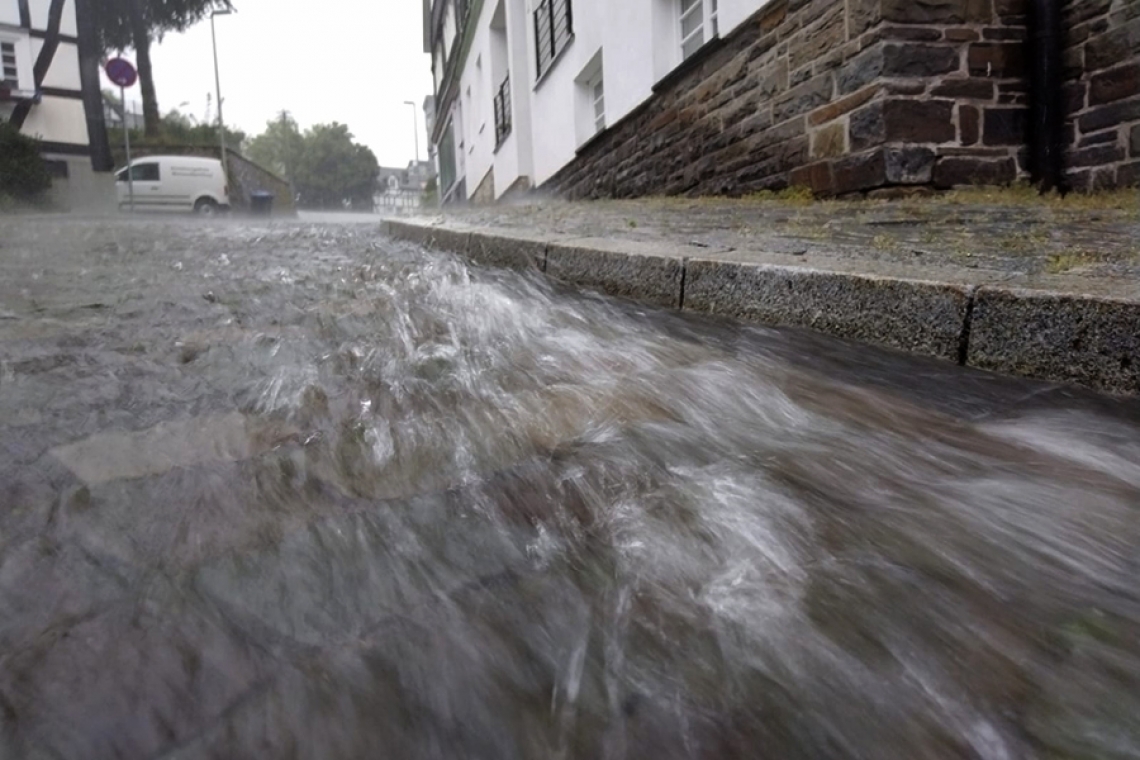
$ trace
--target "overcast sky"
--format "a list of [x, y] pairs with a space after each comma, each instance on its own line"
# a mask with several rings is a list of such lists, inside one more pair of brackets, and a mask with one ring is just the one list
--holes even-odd
[[[414, 155], [412, 110], [404, 101], [416, 101], [420, 157], [427, 158], [421, 103], [432, 87], [429, 57], [422, 52], [422, 5], [420, 0], [233, 0], [238, 14], [216, 18], [225, 122], [254, 136], [282, 109], [290, 110], [303, 128], [316, 123], [338, 121], [347, 125], [358, 141], [369, 146], [383, 166], [404, 166]], [[158, 98], [162, 114], [174, 107], [202, 119], [214, 87], [210, 25], [208, 19], [183, 34], [170, 35], [151, 50]], [[139, 101], [137, 87], [127, 94], [127, 101]]]

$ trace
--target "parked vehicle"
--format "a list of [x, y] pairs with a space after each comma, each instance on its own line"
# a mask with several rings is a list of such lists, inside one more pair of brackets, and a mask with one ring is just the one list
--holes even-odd
[[230, 208], [229, 189], [221, 162], [217, 159], [181, 156], [149, 156], [133, 160], [129, 169], [132, 182], [128, 182], [128, 168], [120, 169], [116, 176], [117, 197], [121, 210], [131, 206], [131, 187], [133, 181], [133, 203], [136, 210], [192, 211], [204, 215], [212, 215]]

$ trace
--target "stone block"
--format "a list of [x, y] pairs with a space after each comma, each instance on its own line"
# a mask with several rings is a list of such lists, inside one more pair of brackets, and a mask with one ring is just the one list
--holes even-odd
[[881, 39], [888, 40], [918, 42], [932, 42], [941, 40], [944, 36], [940, 29], [929, 27], [922, 27], [902, 26], [882, 28], [879, 32]]
[[837, 87], [839, 95], [847, 95], [855, 92], [870, 84], [883, 75], [884, 61], [883, 45], [874, 45], [853, 58], [842, 66], [837, 73]]
[[1071, 81], [1079, 78], [1084, 75], [1084, 47], [1082, 46], [1067, 48], [1062, 55], [1061, 70], [1063, 79]]
[[978, 78], [951, 78], [943, 81], [932, 89], [931, 94], [935, 97], [962, 99], [992, 100], [994, 96], [994, 84], [991, 80]]
[[810, 188], [816, 195], [827, 196], [835, 194], [831, 163], [826, 161], [822, 161], [792, 169], [789, 175], [789, 183], [793, 186]]
[[1117, 173], [1116, 182], [1119, 187], [1140, 187], [1140, 160], [1118, 166]]
[[1140, 120], [1140, 97], [1137, 97], [1094, 108], [1078, 118], [1078, 125], [1082, 133], [1090, 133], [1136, 120]]
[[885, 123], [883, 113], [883, 101], [876, 101], [852, 113], [849, 120], [850, 150], [859, 151], [884, 143], [886, 137]]
[[851, 38], [855, 38], [881, 21], [882, 17], [880, 0], [848, 0], [848, 33]]
[[878, 187], [886, 183], [886, 165], [883, 150], [879, 149], [870, 152], [841, 158], [831, 165], [833, 194], [839, 195]]
[[758, 20], [758, 24], [761, 35], [766, 35], [772, 32], [782, 25], [787, 18], [788, 8], [786, 3], [773, 3], [768, 5], [766, 10], [763, 12]]
[[[1140, 94], [1140, 62], [1134, 62], [1093, 76], [1090, 82], [1088, 99], [1089, 105], [1101, 105]], [[1135, 52], [1140, 57], [1140, 48]]]
[[960, 142], [966, 146], [971, 146], [978, 143], [980, 136], [980, 114], [978, 108], [968, 105], [961, 105], [959, 108], [959, 124]]
[[1024, 76], [1026, 72], [1025, 47], [1022, 43], [996, 42], [979, 42], [970, 45], [967, 57], [968, 72], [973, 76], [982, 76], [1002, 78], [1016, 78]]
[[987, 28], [983, 30], [983, 39], [988, 40], [1003, 40], [1024, 41], [1026, 38], [1026, 28], [1018, 26], [1002, 26], [1004, 27]]
[[1130, 138], [1130, 154], [1134, 157], [1140, 157], [1140, 123], [1131, 127]]
[[885, 137], [887, 141], [944, 143], [954, 141], [957, 136], [952, 120], [953, 102], [946, 100], [935, 100], [921, 101], [905, 99], [883, 101], [883, 114], [885, 125]]
[[545, 263], [547, 243], [541, 240], [502, 236], [489, 231], [475, 230], [470, 235], [467, 256], [474, 262], [488, 266], [521, 270], [535, 269], [540, 270], [545, 269]]
[[1029, 0], [995, 0], [994, 12], [1001, 18], [1007, 18], [1013, 16], [1023, 16], [1027, 14], [1029, 9]]
[[988, 146], [1021, 145], [1027, 141], [1027, 129], [1028, 111], [1024, 108], [988, 108], [984, 110], [983, 144]]
[[940, 24], [987, 23], [993, 19], [993, 8], [991, 0], [883, 0], [882, 11], [882, 18], [889, 21], [914, 24]]
[[831, 74], [825, 74], [809, 80], [791, 89], [783, 96], [777, 99], [773, 105], [773, 116], [775, 123], [780, 123], [799, 115], [804, 114], [827, 103], [833, 98], [834, 84]]
[[976, 30], [967, 28], [950, 28], [945, 30], [944, 35], [944, 39], [951, 42], [971, 42], [980, 40], [980, 36]]
[[957, 71], [960, 66], [960, 55], [957, 46], [914, 43], [884, 44], [883, 75], [893, 77], [930, 77]]
[[791, 69], [797, 69], [822, 57], [830, 50], [838, 47], [846, 41], [846, 20], [842, 4], [833, 7], [819, 22], [808, 28], [791, 40], [788, 55]]
[[1077, 148], [1082, 148], [1116, 142], [1118, 138], [1118, 134], [1116, 130], [1109, 130], [1082, 137], [1077, 144]]
[[886, 149], [884, 156], [887, 182], [898, 184], [925, 184], [931, 181], [936, 156], [933, 150], [917, 147], [893, 148]]
[[969, 300], [969, 290], [963, 286], [819, 271], [809, 269], [690, 259], [686, 268], [685, 309], [714, 314], [767, 325], [804, 327], [847, 339], [957, 361]]
[[934, 185], [943, 189], [967, 185], [1005, 185], [1017, 178], [1017, 168], [1015, 159], [1009, 158], [997, 160], [963, 156], [943, 158], [936, 164], [933, 175]]
[[1102, 166], [1120, 161], [1125, 158], [1125, 152], [1122, 146], [1114, 145], [1097, 145], [1067, 152], [1064, 158], [1066, 166], [1075, 168], [1093, 166]]
[[423, 223], [392, 220], [387, 223], [388, 234], [395, 238], [420, 245], [426, 248], [445, 251], [462, 255], [466, 253], [469, 235], [467, 231], [456, 230]]
[[1140, 49], [1140, 18], [1136, 18], [1119, 27], [1090, 39], [1085, 49], [1085, 64], [1089, 72], [1109, 68], [1135, 57]]
[[1063, 20], [1066, 27], [1071, 28], [1090, 19], [1107, 14], [1113, 0], [1081, 0], [1077, 2], [1066, 3], [1063, 12]]
[[968, 365], [990, 370], [1080, 384], [1109, 392], [1140, 393], [1140, 302], [983, 287], [975, 295], [967, 357]]
[[547, 250], [546, 273], [553, 278], [610, 294], [660, 306], [676, 308], [681, 305], [681, 287], [685, 260], [680, 256], [660, 255], [650, 252], [655, 246], [642, 246], [626, 241], [599, 240], [578, 241], [574, 244], [551, 244]]
[[847, 153], [847, 124], [837, 121], [815, 132], [811, 139], [811, 158], [816, 159], [836, 157]]
[[1082, 110], [1086, 107], [1087, 83], [1082, 81], [1076, 82], [1068, 82], [1064, 85], [1062, 94], [1063, 106], [1066, 114], [1073, 114]]
[[828, 104], [812, 112], [809, 117], [809, 123], [814, 126], [826, 123], [846, 114], [870, 101], [881, 90], [876, 86], [870, 86], [849, 96]]

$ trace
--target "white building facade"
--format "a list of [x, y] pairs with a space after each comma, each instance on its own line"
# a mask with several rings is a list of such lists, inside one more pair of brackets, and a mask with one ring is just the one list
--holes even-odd
[[99, 54], [96, 48], [94, 27], [85, 0], [0, 0], [0, 119], [16, 125], [23, 134], [39, 139], [53, 177], [53, 197], [60, 206], [78, 208], [101, 205], [100, 201], [114, 195], [109, 172], [113, 169], [104, 119], [104, 110], [99, 85]]
[[437, 108], [435, 128], [430, 136], [438, 154], [441, 197], [447, 202], [498, 200], [516, 190], [538, 187], [573, 160], [583, 145], [653, 96], [655, 86], [711, 40], [730, 32], [766, 4], [765, 0], [436, 0], [425, 0], [425, 17], [430, 33], [424, 43], [432, 56]]

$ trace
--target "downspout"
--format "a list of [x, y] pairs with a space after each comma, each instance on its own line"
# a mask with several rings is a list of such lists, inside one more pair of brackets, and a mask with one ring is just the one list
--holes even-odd
[[1030, 113], [1028, 135], [1031, 161], [1030, 166], [1032, 178], [1042, 193], [1056, 190], [1062, 193], [1068, 191], [1064, 174], [1064, 126], [1062, 61], [1063, 35], [1061, 11], [1062, 0], [1031, 0], [1028, 18], [1029, 32], [1028, 48], [1030, 65], [1029, 82]]

